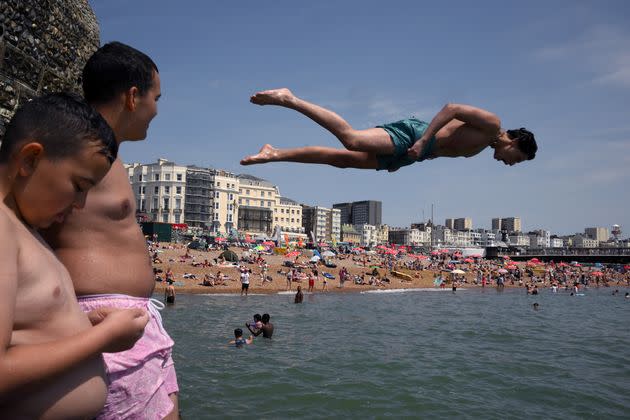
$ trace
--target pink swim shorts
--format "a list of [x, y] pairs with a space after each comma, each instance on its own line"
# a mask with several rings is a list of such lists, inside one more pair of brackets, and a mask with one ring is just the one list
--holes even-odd
[[169, 395], [179, 391], [172, 355], [173, 341], [162, 326], [162, 320], [159, 311], [163, 306], [161, 302], [149, 299], [115, 294], [78, 296], [79, 304], [85, 313], [100, 307], [133, 308], [145, 308], [151, 316], [143, 335], [130, 350], [117, 353], [103, 353], [109, 381], [107, 401], [97, 419], [162, 419], [174, 409]]

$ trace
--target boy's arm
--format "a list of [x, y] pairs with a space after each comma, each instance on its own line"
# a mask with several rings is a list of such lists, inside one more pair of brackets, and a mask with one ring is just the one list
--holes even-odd
[[247, 323], [245, 324], [249, 331], [256, 336], [260, 335], [262, 332], [262, 330], [258, 329], [252, 329], [249, 322], [245, 322]]
[[412, 147], [408, 149], [408, 156], [414, 159], [419, 158], [426, 141], [434, 136], [442, 128], [451, 121], [456, 119], [475, 127], [492, 135], [498, 135], [500, 130], [501, 124], [500, 119], [494, 114], [483, 109], [467, 105], [448, 103], [434, 117], [425, 131], [421, 138], [416, 141]]

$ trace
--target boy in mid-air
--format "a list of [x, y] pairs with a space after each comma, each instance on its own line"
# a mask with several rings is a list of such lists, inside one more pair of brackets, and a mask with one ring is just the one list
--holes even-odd
[[149, 319], [145, 310], [104, 308], [86, 315], [79, 307], [68, 272], [38, 234], [36, 230], [61, 221], [75, 209], [84, 207], [87, 191], [105, 176], [117, 155], [117, 146], [112, 131], [103, 118], [79, 98], [64, 94], [54, 94], [35, 99], [19, 108], [9, 124], [0, 148], [0, 282], [2, 289], [0, 296], [0, 410], [2, 418], [47, 418], [62, 419], [95, 417], [104, 405], [108, 389], [101, 352], [117, 352], [131, 348], [142, 333]]
[[538, 147], [533, 134], [524, 128], [504, 131], [497, 116], [483, 109], [461, 104], [448, 104], [428, 123], [412, 118], [364, 130], [355, 130], [342, 118], [331, 111], [296, 97], [288, 88], [258, 92], [250, 99], [252, 103], [260, 105], [277, 105], [292, 109], [310, 118], [338, 138], [346, 149], [312, 146], [287, 149], [277, 149], [268, 144], [264, 145], [258, 154], [244, 158], [240, 164], [247, 165], [278, 161], [325, 164], [337, 167], [397, 171], [400, 167], [425, 160], [440, 157], [472, 157], [488, 147], [494, 148], [494, 158], [510, 166], [523, 161], [534, 159]]

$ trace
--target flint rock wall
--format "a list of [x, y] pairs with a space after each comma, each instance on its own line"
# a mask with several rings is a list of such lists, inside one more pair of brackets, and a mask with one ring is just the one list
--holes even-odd
[[92, 53], [99, 47], [99, 27], [94, 13], [86, 0], [0, 0], [0, 141], [5, 130], [5, 126], [19, 105], [30, 98], [46, 93], [65, 90], [81, 94], [80, 76], [83, 66]]

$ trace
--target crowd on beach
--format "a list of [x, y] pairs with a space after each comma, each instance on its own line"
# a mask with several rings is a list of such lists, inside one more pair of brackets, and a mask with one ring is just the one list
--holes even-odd
[[149, 251], [152, 257], [156, 281], [160, 284], [174, 284], [182, 291], [190, 293], [233, 292], [249, 293], [250, 285], [259, 293], [296, 290], [297, 286], [304, 286], [305, 292], [317, 292], [359, 290], [370, 288], [407, 288], [430, 287], [444, 288], [455, 284], [467, 287], [520, 287], [535, 295], [541, 289], [562, 290], [589, 287], [630, 286], [630, 266], [613, 267], [600, 264], [587, 266], [574, 262], [544, 263], [536, 259], [525, 262], [515, 262], [508, 257], [497, 259], [487, 259], [477, 255], [464, 257], [460, 251], [438, 250], [427, 254], [414, 254], [404, 247], [382, 246], [372, 250], [330, 246], [311, 249], [276, 250], [275, 245], [243, 244], [236, 246], [216, 244], [204, 250], [191, 250], [185, 244], [149, 242]]

